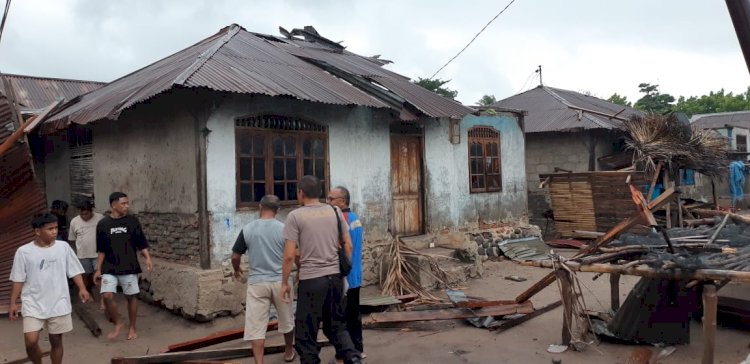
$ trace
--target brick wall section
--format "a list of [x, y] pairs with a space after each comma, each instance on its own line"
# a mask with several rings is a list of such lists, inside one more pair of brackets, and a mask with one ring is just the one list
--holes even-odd
[[198, 214], [171, 213], [157, 213], [143, 212], [136, 215], [143, 227], [147, 239], [150, 245], [150, 252], [152, 256], [172, 262], [198, 266], [200, 264]]

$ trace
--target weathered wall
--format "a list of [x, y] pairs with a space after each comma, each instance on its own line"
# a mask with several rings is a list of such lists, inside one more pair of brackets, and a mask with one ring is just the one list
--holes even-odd
[[[329, 154], [331, 186], [344, 185], [350, 190], [353, 210], [360, 214], [365, 230], [366, 249], [376, 242], [387, 239], [390, 216], [390, 154], [389, 128], [387, 116], [363, 107], [346, 107], [304, 102], [278, 97], [249, 96], [236, 95], [227, 97], [208, 118], [207, 127], [211, 130], [207, 143], [208, 204], [211, 217], [211, 249], [213, 263], [225, 263], [231, 254], [231, 247], [242, 226], [258, 217], [257, 210], [238, 210], [236, 206], [236, 177], [234, 120], [238, 117], [256, 114], [272, 113], [299, 117], [329, 127]], [[281, 209], [278, 219], [282, 221], [293, 207]]]
[[141, 299], [161, 306], [179, 315], [200, 321], [207, 321], [219, 316], [234, 315], [241, 313], [244, 307], [246, 284], [234, 280], [231, 271], [223, 269], [211, 269], [207, 270], [180, 264], [176, 264], [158, 258], [153, 259], [154, 267], [152, 273], [145, 273], [141, 275]]
[[[70, 174], [70, 155], [68, 146], [67, 133], [62, 132], [58, 134], [46, 136], [44, 141], [46, 154], [44, 164], [45, 187], [47, 199], [47, 206], [50, 206], [51, 202], [55, 200], [62, 200], [70, 203], [71, 197]], [[69, 212], [76, 209], [70, 207]]]
[[[479, 225], [479, 221], [494, 222], [501, 220], [519, 219], [526, 220], [527, 207], [525, 167], [524, 163], [525, 145], [524, 133], [519, 124], [516, 115], [508, 113], [501, 113], [494, 116], [481, 116], [467, 115], [460, 123], [460, 144], [452, 144], [449, 139], [449, 121], [445, 119], [427, 122], [425, 132], [425, 146], [426, 204], [427, 228], [429, 232]], [[480, 125], [492, 126], [501, 133], [501, 155], [502, 191], [493, 193], [470, 193], [468, 162], [468, 129]]]
[[152, 212], [193, 213], [197, 211], [195, 119], [189, 111], [202, 105], [194, 91], [178, 90], [157, 96], [149, 103], [140, 104], [122, 114], [119, 120], [99, 122], [93, 126], [94, 164], [94, 178], [96, 205], [102, 210], [109, 209], [108, 196], [113, 191], [124, 191], [130, 198], [132, 212]]
[[152, 256], [174, 262], [199, 266], [200, 258], [198, 213], [158, 213], [142, 212], [136, 215], [141, 223], [150, 247], [149, 251]]
[[[541, 215], [550, 208], [550, 200], [546, 189], [539, 189], [539, 174], [554, 173], [555, 167], [573, 171], [589, 171], [589, 148], [588, 143], [592, 134], [596, 141], [596, 158], [615, 153], [614, 145], [620, 136], [616, 133], [601, 130], [599, 131], [565, 132], [545, 133], [531, 133], [526, 135], [526, 169], [528, 188], [529, 220], [533, 224], [544, 226], [546, 221]], [[601, 170], [597, 163], [596, 169]]]

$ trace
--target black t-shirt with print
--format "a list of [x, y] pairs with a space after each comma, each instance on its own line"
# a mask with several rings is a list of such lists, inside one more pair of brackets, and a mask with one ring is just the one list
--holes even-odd
[[105, 258], [101, 269], [102, 274], [111, 274], [115, 275], [136, 274], [142, 272], [137, 256], [138, 251], [149, 247], [139, 222], [135, 216], [128, 215], [114, 220], [111, 216], [106, 216], [97, 224], [96, 237], [97, 252], [105, 253]]

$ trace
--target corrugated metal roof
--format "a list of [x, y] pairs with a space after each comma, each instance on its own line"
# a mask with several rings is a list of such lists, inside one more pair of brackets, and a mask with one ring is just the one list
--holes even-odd
[[[4, 74], [14, 89], [16, 97], [19, 103], [23, 105], [23, 111], [33, 111], [42, 109], [59, 98], [63, 98], [67, 101], [71, 100], [77, 96], [98, 89], [106, 83], [100, 82], [53, 78], [40, 77], [14, 74]], [[2, 83], [0, 83], [0, 92], [4, 92]]]
[[176, 86], [205, 88], [218, 91], [267, 95], [271, 96], [286, 95], [302, 100], [340, 105], [358, 105], [379, 108], [393, 108], [389, 104], [351, 84], [340, 79], [304, 59], [318, 60], [349, 74], [368, 77], [391, 90], [428, 116], [435, 117], [462, 116], [475, 111], [453, 100], [442, 97], [413, 84], [407, 78], [381, 68], [388, 61], [360, 56], [316, 43], [295, 38], [290, 39], [249, 32], [235, 24], [183, 50], [112, 82], [97, 90], [84, 95], [80, 99], [65, 105], [63, 110], [50, 118], [55, 127], [62, 128], [71, 123], [84, 124], [103, 119], [117, 119], [121, 112], [133, 105], [147, 100]]
[[[490, 106], [525, 110], [529, 113], [524, 119], [527, 133], [562, 131], [572, 131], [584, 129], [617, 129], [621, 127], [621, 123], [618, 119], [626, 119], [642, 113], [637, 110], [629, 107], [618, 105], [596, 97], [586, 95], [573, 91], [560, 89], [544, 86], [539, 86], [530, 90], [499, 101]], [[616, 114], [616, 118], [607, 117]]]
[[[46, 199], [44, 191], [35, 181], [31, 162], [31, 153], [27, 143], [17, 143], [0, 157], [0, 314], [7, 313], [11, 284], [8, 280], [15, 252], [18, 247], [34, 239], [34, 233], [30, 226], [31, 219], [35, 214], [46, 211]], [[6, 140], [13, 132], [7, 125], [12, 124], [14, 129], [18, 127], [12, 117], [10, 105], [4, 95], [0, 94], [0, 143]]]
[[739, 111], [737, 112], [711, 113], [709, 114], [695, 114], [690, 120], [691, 124], [703, 129], [717, 129], [726, 127], [727, 125], [735, 127], [750, 129], [750, 111]]

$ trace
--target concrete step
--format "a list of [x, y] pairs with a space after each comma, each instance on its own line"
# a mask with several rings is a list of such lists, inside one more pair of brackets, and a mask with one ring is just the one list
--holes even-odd
[[435, 246], [436, 240], [435, 235], [416, 235], [418, 236], [402, 237], [399, 239], [408, 247], [412, 249], [417, 250], [427, 249]]

